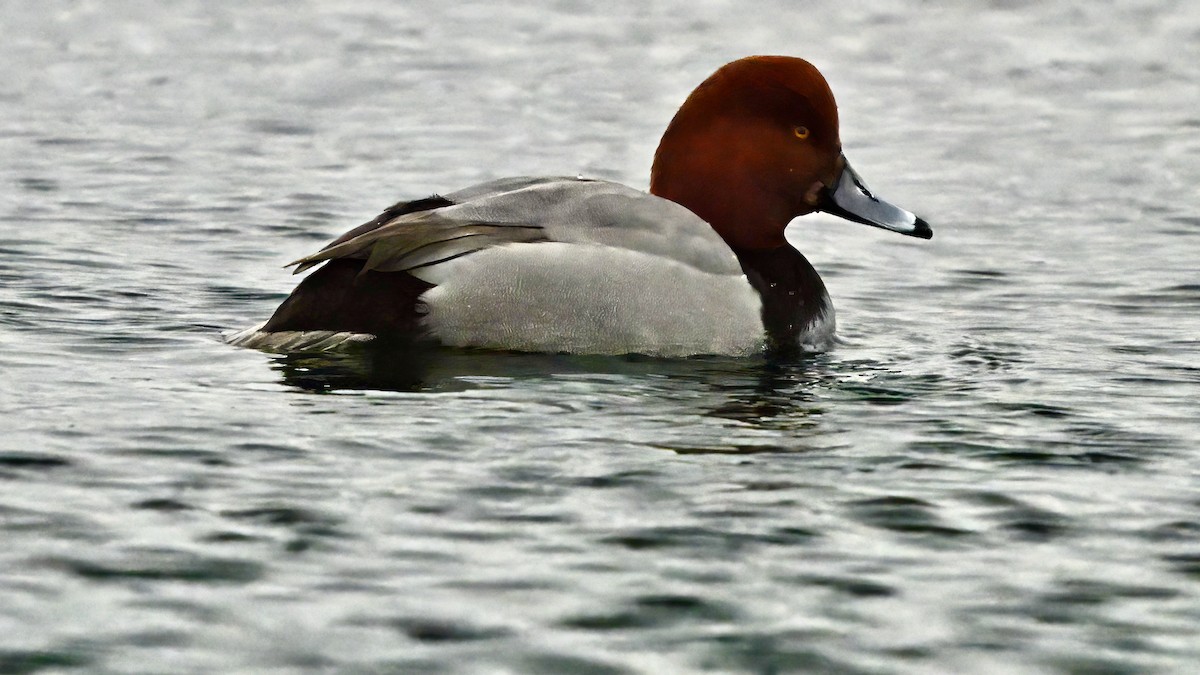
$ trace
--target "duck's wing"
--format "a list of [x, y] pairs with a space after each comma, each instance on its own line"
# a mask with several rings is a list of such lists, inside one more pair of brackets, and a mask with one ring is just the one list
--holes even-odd
[[440, 197], [430, 197], [419, 211], [411, 209], [412, 201], [393, 207], [372, 221], [350, 231], [319, 252], [295, 261], [297, 273], [328, 260], [348, 258], [364, 260], [362, 271], [407, 272], [423, 278], [438, 276], [433, 268], [442, 263], [488, 248], [513, 243], [557, 242], [601, 245], [664, 257], [710, 273], [741, 274], [741, 270], [732, 252], [707, 224], [685, 208], [674, 203], [616, 183], [572, 178], [511, 178], [486, 183]]
[[366, 259], [361, 271], [406, 272], [448, 261], [479, 250], [504, 243], [533, 242], [546, 240], [539, 226], [533, 225], [478, 222], [466, 222], [445, 218], [435, 211], [410, 217], [397, 219], [340, 243], [332, 244], [321, 251], [293, 262], [298, 273], [328, 260], [345, 258]]

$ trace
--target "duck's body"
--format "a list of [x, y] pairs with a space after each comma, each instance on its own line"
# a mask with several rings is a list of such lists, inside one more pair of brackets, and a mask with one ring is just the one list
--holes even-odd
[[607, 181], [568, 178], [517, 178], [494, 181], [444, 195], [398, 204], [298, 263], [298, 271], [325, 264], [301, 283], [267, 323], [231, 337], [235, 344], [277, 350], [321, 349], [347, 342], [381, 338], [426, 339], [449, 346], [551, 352], [680, 356], [700, 354], [748, 355], [764, 350], [826, 349], [833, 340], [833, 310], [822, 281], [809, 262], [782, 237], [791, 218], [818, 209], [921, 237], [930, 235], [924, 222], [871, 196], [841, 156], [834, 103], [822, 77], [805, 61], [783, 57], [750, 57], [724, 67], [695, 91], [670, 125], [656, 156], [650, 194]]

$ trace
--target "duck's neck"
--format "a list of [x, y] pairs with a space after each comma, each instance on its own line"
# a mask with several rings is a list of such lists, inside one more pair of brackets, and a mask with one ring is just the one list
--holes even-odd
[[806, 334], [822, 322], [832, 320], [832, 311], [826, 289], [818, 273], [801, 253], [787, 243], [774, 249], [758, 250], [733, 249], [748, 280], [762, 298], [762, 318], [769, 348], [775, 352], [790, 352], [798, 349]]

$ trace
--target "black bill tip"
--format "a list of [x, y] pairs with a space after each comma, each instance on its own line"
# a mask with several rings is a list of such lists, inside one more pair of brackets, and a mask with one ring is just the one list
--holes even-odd
[[933, 231], [927, 221], [920, 217], [916, 217], [911, 236], [913, 236], [924, 239], [931, 239], [933, 235]]

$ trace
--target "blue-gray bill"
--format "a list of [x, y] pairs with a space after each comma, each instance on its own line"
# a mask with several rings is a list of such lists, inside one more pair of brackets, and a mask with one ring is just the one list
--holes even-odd
[[926, 221], [912, 213], [880, 199], [869, 190], [861, 177], [846, 163], [835, 188], [826, 190], [818, 210], [853, 221], [924, 239], [932, 239], [932, 230]]

